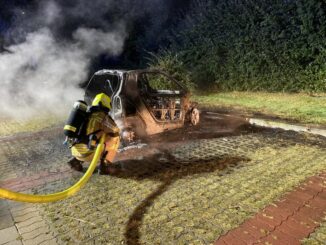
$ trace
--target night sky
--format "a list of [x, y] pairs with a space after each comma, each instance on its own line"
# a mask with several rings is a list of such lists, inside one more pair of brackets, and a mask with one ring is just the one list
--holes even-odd
[[[49, 27], [58, 40], [70, 39], [73, 32], [80, 26], [100, 29], [106, 31], [110, 29], [114, 24], [122, 19], [127, 23], [128, 30], [129, 35], [125, 43], [125, 50], [120, 56], [114, 57], [102, 54], [94, 59], [92, 63], [92, 70], [96, 70], [104, 67], [129, 68], [134, 68], [146, 65], [145, 58], [148, 52], [155, 52], [161, 47], [168, 46], [168, 41], [167, 37], [180, 18], [187, 12], [190, 4], [190, 0], [169, 0], [159, 1], [154, 5], [152, 0], [137, 0], [139, 1], [126, 0], [120, 1], [116, 0], [112, 1], [98, 0], [91, 1], [57, 0], [52, 2], [54, 2], [62, 8], [61, 12], [63, 21], [49, 25]], [[1, 0], [0, 17], [0, 39], [3, 47], [22, 42], [28, 33], [35, 31], [42, 27], [43, 23], [35, 16], [39, 16], [39, 9], [42, 4], [51, 0], [38, 1], [34, 0]]]

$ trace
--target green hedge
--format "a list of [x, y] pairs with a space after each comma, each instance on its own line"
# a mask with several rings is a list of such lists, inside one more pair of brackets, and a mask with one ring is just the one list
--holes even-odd
[[152, 66], [161, 67], [177, 73], [187, 80], [187, 83], [193, 82], [198, 89], [240, 90], [265, 91], [287, 91], [292, 92], [303, 91], [326, 92], [326, 2], [322, 0], [278, 0], [270, 1], [264, 0], [260, 1], [248, 0], [220, 0], [216, 1], [198, 0], [193, 4], [191, 12], [180, 23], [170, 37], [171, 45], [168, 49], [160, 52], [151, 62]]

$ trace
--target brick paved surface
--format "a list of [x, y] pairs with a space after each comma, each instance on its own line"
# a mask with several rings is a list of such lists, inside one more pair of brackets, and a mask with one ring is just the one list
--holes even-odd
[[[15, 191], [31, 193], [37, 192], [38, 188], [42, 187], [46, 184], [51, 186], [55, 189], [64, 188], [66, 184], [60, 183], [62, 178], [67, 178], [73, 175], [64, 163], [69, 156], [67, 150], [61, 146], [61, 131], [56, 128], [41, 132], [30, 134], [24, 133], [0, 138], [0, 169], [2, 174], [0, 176], [0, 186]], [[49, 226], [40, 214], [41, 205], [21, 203], [3, 200], [0, 200], [0, 244], [29, 244], [33, 245], [38, 244], [57, 244], [52, 232], [50, 231]]]
[[39, 244], [57, 244], [57, 243], [48, 226], [40, 214], [38, 205], [21, 203], [17, 203], [9, 201], [1, 200], [1, 207], [5, 207], [6, 211], [10, 217], [10, 221], [9, 221], [0, 217], [0, 244], [28, 244], [32, 245]]
[[289, 138], [267, 135], [257, 134], [188, 142], [169, 151], [137, 160], [132, 160], [120, 162], [123, 171], [113, 176], [94, 176], [85, 190], [72, 198], [59, 203], [44, 205], [44, 214], [57, 232], [56, 236], [61, 243], [84, 243], [107, 244], [210, 244], [218, 237], [238, 226], [267, 205], [281, 197], [284, 192], [291, 190], [307, 178], [326, 168], [325, 151], [318, 146], [306, 146]]
[[[0, 236], [0, 244], [13, 243], [22, 244], [77, 244], [210, 244], [254, 215], [268, 205], [274, 202], [310, 177], [319, 173], [326, 169], [325, 139], [288, 132], [276, 131], [263, 131], [257, 133], [181, 142], [163, 150], [158, 146], [145, 156], [141, 149], [130, 157], [117, 163], [122, 169], [112, 176], [100, 176], [95, 174], [85, 188], [72, 198], [60, 202], [40, 205], [24, 204], [2, 201], [1, 207], [5, 207], [0, 215], [0, 233], [9, 228], [12, 236], [6, 240]], [[64, 189], [74, 183], [81, 175], [67, 170], [66, 163], [70, 152], [62, 146], [62, 132], [53, 130], [46, 133], [38, 134], [10, 139], [0, 140], [0, 165], [9, 173], [0, 176], [0, 185], [26, 192], [37, 193], [48, 193]]]
[[1, 244], [9, 244], [7, 243], [14, 244], [21, 244], [21, 242], [19, 240], [19, 234], [15, 226], [13, 226], [0, 230]]
[[312, 177], [307, 180], [297, 188], [284, 196], [278, 201], [266, 207], [252, 218], [246, 221], [237, 228], [220, 237], [214, 245], [233, 244], [300, 244], [300, 241], [309, 236], [319, 225], [326, 214], [326, 172]]
[[48, 114], [38, 115], [37, 119], [35, 117], [31, 119], [26, 119], [20, 118], [22, 119], [14, 118], [16, 119], [3, 118], [1, 114], [0, 116], [0, 136], [10, 136], [10, 135], [22, 132], [35, 132], [51, 127], [55, 127], [58, 125], [58, 121], [62, 121], [65, 120], [64, 114], [68, 113], [70, 112], [68, 112], [61, 114], [64, 116], [60, 116], [50, 113], [52, 114]]
[[302, 244], [307, 245], [312, 245], [325, 244], [326, 238], [326, 217], [325, 215], [324, 220], [320, 225], [314, 232], [309, 235], [309, 237], [302, 240]]

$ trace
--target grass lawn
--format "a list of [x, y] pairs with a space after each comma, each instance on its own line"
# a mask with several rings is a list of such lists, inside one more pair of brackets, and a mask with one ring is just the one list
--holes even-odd
[[63, 122], [65, 120], [64, 116], [48, 115], [50, 114], [46, 115], [40, 115], [40, 116], [29, 119], [18, 119], [4, 118], [0, 118], [0, 137], [2, 136], [6, 136], [18, 133], [25, 132], [33, 132], [52, 127], [58, 125]]
[[317, 97], [311, 96], [307, 94], [297, 93], [299, 94], [273, 93], [251, 92], [228, 92], [224, 93], [218, 93], [206, 95], [197, 95], [192, 98], [202, 106], [225, 107], [231, 107], [237, 110], [245, 111], [251, 113], [260, 113], [279, 117], [285, 119], [289, 119], [301, 122], [302, 123], [306, 123], [326, 125], [326, 95], [324, 94]]

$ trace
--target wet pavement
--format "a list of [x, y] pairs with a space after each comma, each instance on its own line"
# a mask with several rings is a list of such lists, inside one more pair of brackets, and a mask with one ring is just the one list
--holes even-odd
[[[94, 175], [84, 189], [72, 198], [56, 203], [35, 205], [1, 201], [0, 226], [0, 237], [0, 244], [45, 244], [49, 242], [63, 244], [211, 244], [255, 215], [269, 205], [277, 201], [309, 178], [326, 170], [326, 138], [278, 130], [269, 130], [252, 127], [240, 119], [218, 118], [211, 114], [203, 114], [204, 119], [199, 127], [181, 129], [144, 140], [146, 147], [121, 152], [115, 162], [121, 169], [112, 176]], [[36, 133], [19, 134], [0, 139], [0, 187], [32, 193], [49, 193], [67, 188], [81, 177], [80, 173], [72, 172], [65, 163], [70, 158], [69, 151], [62, 145], [63, 137], [60, 126]], [[322, 224], [320, 230], [315, 230], [310, 239], [318, 245], [320, 234], [326, 234]]]

